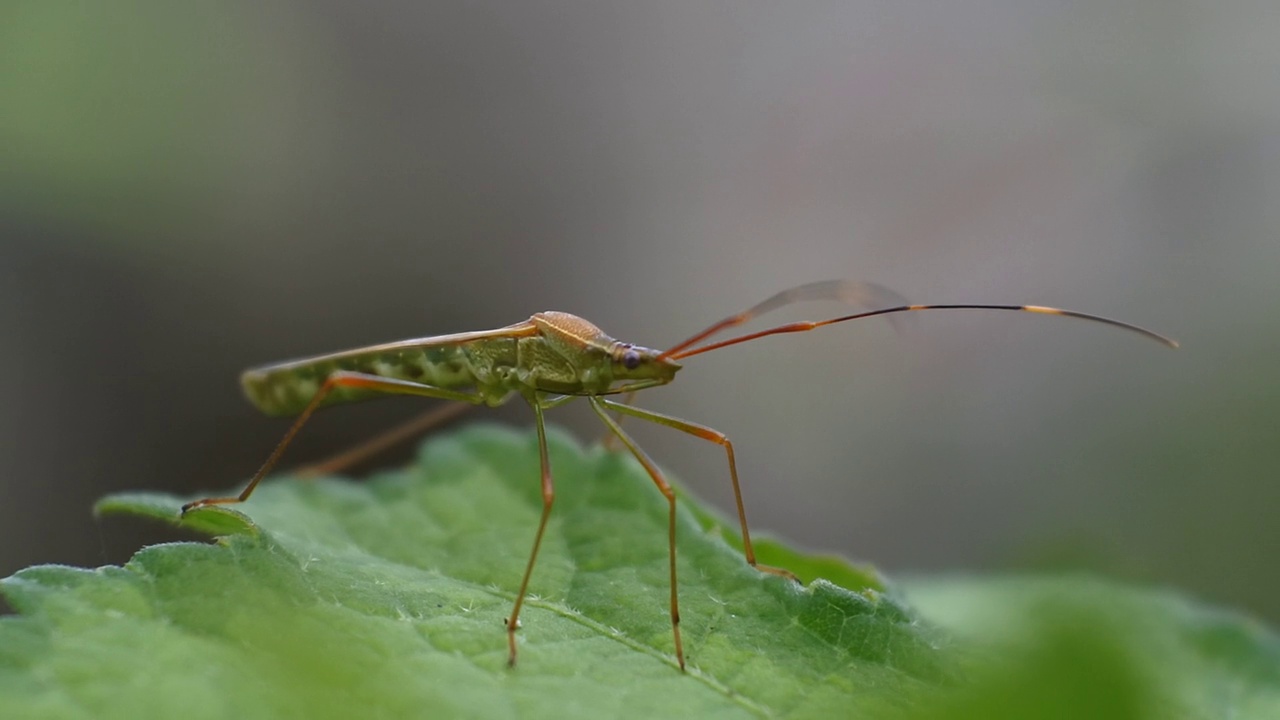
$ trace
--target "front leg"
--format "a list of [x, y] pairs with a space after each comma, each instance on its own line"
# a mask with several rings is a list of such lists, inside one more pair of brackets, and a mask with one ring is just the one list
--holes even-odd
[[670, 613], [673, 632], [675, 652], [680, 669], [685, 671], [685, 662], [679, 623], [676, 542], [676, 496], [674, 490], [665, 479], [655, 463], [622, 429], [616, 420], [611, 417], [605, 407], [606, 400], [590, 395], [588, 399], [593, 409], [612, 432], [643, 466], [668, 503], [669, 507], [669, 561], [670, 583]]
[[759, 564], [756, 559], [750, 536], [736, 465], [733, 444], [724, 433], [711, 428], [677, 418], [604, 398], [598, 398], [600, 403], [618, 412], [679, 430], [695, 437], [715, 443], [723, 447], [726, 452], [741, 530], [745, 557], [749, 565], [763, 572], [780, 576], [799, 582], [795, 574], [785, 569]]

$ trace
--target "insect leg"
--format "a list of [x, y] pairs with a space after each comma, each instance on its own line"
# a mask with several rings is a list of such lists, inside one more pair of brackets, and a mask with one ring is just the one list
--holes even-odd
[[[676, 551], [676, 499], [675, 492], [656, 465], [648, 456], [622, 429], [609, 413], [605, 405], [616, 406], [620, 403], [611, 402], [595, 396], [587, 396], [593, 409], [646, 470], [655, 484], [667, 500], [669, 505], [669, 554], [670, 576], [670, 606], [675, 649], [680, 669], [684, 671], [685, 663], [679, 624], [680, 620], [678, 605]], [[642, 413], [636, 417], [645, 417]]]
[[436, 427], [451, 421], [472, 407], [471, 403], [451, 402], [445, 405], [420, 414], [401, 424], [331, 456], [297, 469], [294, 474], [299, 477], [307, 478], [336, 473], [368, 459], [401, 442], [423, 434]]
[[[535, 413], [535, 422], [538, 439], [540, 460], [543, 509], [528, 561], [511, 614], [506, 623], [509, 647], [508, 667], [515, 667], [517, 651], [515, 634], [518, 624], [518, 618], [525, 596], [554, 500], [554, 486], [550, 466], [544, 423], [543, 402], [539, 397], [529, 399]], [[558, 398], [551, 402], [558, 404], [566, 401]]]
[[253, 476], [243, 491], [237, 496], [205, 498], [185, 504], [181, 509], [184, 514], [192, 509], [209, 505], [238, 503], [247, 500], [261, 480], [269, 473], [301, 428], [318, 408], [329, 393], [338, 388], [357, 388], [392, 394], [413, 395], [479, 404], [485, 401], [477, 394], [465, 393], [409, 381], [386, 378], [374, 375], [343, 371], [331, 373], [265, 462]]
[[539, 398], [538, 403], [543, 410], [557, 407], [580, 397], [577, 395], [561, 395], [548, 398]]
[[[657, 385], [663, 384], [662, 382], [640, 381], [642, 382], [632, 384], [618, 388], [613, 392], [625, 393], [623, 397], [620, 401], [615, 401], [623, 404], [630, 405], [633, 401], [640, 390]], [[612, 451], [620, 449], [616, 435], [612, 433], [607, 433], [601, 442], [605, 450]], [[626, 416], [620, 415], [615, 418], [618, 422], [620, 427], [624, 421]]]
[[[602, 445], [606, 450], [613, 451], [621, 449], [616, 433], [607, 433], [602, 441]], [[629, 406], [634, 400], [636, 393], [633, 391], [626, 394], [621, 401], [615, 401]], [[621, 415], [617, 418], [620, 426], [625, 419], [625, 416]]]
[[681, 431], [702, 439], [721, 445], [726, 451], [738, 515], [742, 533], [744, 554], [749, 565], [761, 571], [799, 581], [797, 577], [790, 571], [780, 568], [759, 564], [756, 559], [749, 532], [732, 443], [724, 433], [705, 426], [663, 414], [626, 405], [600, 397], [599, 402], [621, 413], [643, 419]]

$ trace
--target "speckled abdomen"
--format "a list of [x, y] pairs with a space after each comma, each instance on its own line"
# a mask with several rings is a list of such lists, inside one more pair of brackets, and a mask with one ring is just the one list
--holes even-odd
[[[477, 385], [477, 368], [483, 368], [480, 372], [487, 373], [508, 354], [515, 360], [515, 342], [488, 340], [462, 344], [421, 347], [383, 347], [374, 351], [341, 353], [298, 360], [247, 370], [241, 375], [241, 384], [248, 399], [262, 412], [272, 415], [295, 415], [302, 412], [329, 376], [336, 371], [347, 371], [411, 381], [445, 389], [463, 389]], [[338, 387], [333, 389], [323, 404], [332, 405], [381, 395], [375, 391]], [[508, 345], [509, 349], [494, 345]]]

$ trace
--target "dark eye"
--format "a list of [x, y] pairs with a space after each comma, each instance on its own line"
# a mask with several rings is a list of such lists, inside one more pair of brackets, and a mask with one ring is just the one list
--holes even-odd
[[622, 363], [625, 368], [629, 370], [633, 370], [639, 366], [641, 361], [640, 354], [632, 350], [627, 350], [622, 357]]

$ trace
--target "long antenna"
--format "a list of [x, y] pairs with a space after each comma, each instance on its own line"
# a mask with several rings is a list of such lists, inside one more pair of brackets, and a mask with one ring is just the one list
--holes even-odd
[[907, 300], [894, 291], [874, 283], [842, 279], [813, 282], [784, 290], [740, 313], [729, 316], [665, 351], [664, 356], [671, 356], [724, 330], [744, 324], [761, 315], [790, 304], [812, 301], [837, 301], [869, 308], [906, 305]]
[[[1064, 316], [1102, 323], [1140, 334], [1172, 348], [1178, 348], [1177, 341], [1142, 327], [1110, 318], [1074, 311], [1034, 305], [954, 304], [935, 304], [931, 305], [901, 305], [848, 315], [820, 321], [806, 321], [791, 323], [733, 338], [692, 349], [685, 349], [715, 332], [738, 323], [731, 323], [726, 320], [663, 353], [661, 357], [677, 360], [771, 335], [788, 333], [807, 332], [824, 326], [871, 317], [914, 311], [957, 309], [1003, 310]], [[760, 305], [766, 305], [787, 293], [781, 293]]]

